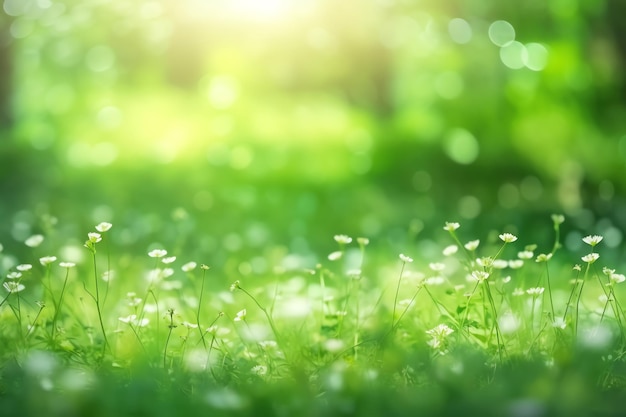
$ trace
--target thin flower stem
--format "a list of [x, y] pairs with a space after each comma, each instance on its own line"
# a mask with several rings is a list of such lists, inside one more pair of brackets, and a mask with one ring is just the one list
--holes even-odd
[[554, 321], [556, 317], [555, 314], [554, 306], [551, 288], [550, 276], [548, 264], [550, 262], [545, 262], [546, 268], [546, 275], [547, 287], [550, 304], [552, 316], [551, 315], [551, 320]]
[[54, 342], [55, 335], [56, 331], [56, 324], [60, 313], [66, 287], [69, 275], [69, 268], [66, 269], [66, 274], [62, 288], [58, 303], [56, 306], [55, 312], [53, 317], [52, 328], [52, 341]]
[[165, 343], [163, 357], [163, 365], [164, 369], [167, 369], [167, 351], [169, 342], [173, 329], [177, 327], [174, 323], [173, 317], [174, 315], [174, 309], [168, 309], [168, 313], [170, 321], [170, 324], [168, 325], [169, 329], [168, 335]]
[[103, 321], [101, 308], [100, 305], [99, 287], [98, 280], [97, 270], [96, 253], [94, 249], [93, 254], [94, 277], [95, 285], [95, 299], [98, 316], [99, 321], [103, 336], [104, 340], [103, 353], [109, 345], [108, 339], [106, 333]]
[[206, 351], [207, 347], [207, 346], [206, 342], [200, 321], [200, 313], [202, 304], [202, 300], [204, 291], [205, 280], [206, 274], [206, 269], [202, 268], [203, 272], [202, 276], [202, 280], [199, 298], [197, 311], [196, 312], [196, 323], [197, 323], [203, 345]]
[[391, 330], [393, 331], [395, 327], [395, 321], [396, 309], [399, 292], [399, 290], [406, 263], [405, 261], [402, 261], [402, 264], [401, 269], [396, 288], [394, 299], [392, 314], [391, 326]]

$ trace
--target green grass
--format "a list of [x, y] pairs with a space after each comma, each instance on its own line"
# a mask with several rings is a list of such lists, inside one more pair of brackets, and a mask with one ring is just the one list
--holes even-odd
[[[71, 262], [54, 255], [38, 255], [42, 238], [28, 239], [37, 263], [21, 263], [4, 248], [2, 265], [9, 265], [3, 283], [4, 293], [0, 301], [0, 415], [103, 416], [209, 413], [213, 415], [403, 415], [420, 412], [426, 415], [610, 415], [618, 412], [626, 381], [623, 293], [619, 287], [625, 277], [611, 265], [603, 265], [602, 236], [584, 237], [587, 252], [567, 255], [560, 242], [561, 216], [553, 216], [554, 243], [544, 250], [532, 242], [532, 237], [504, 233], [486, 236], [465, 236], [458, 223], [446, 223], [441, 233], [450, 239], [430, 260], [411, 248], [390, 258], [367, 239], [335, 234], [336, 250], [313, 259], [297, 254], [242, 260], [234, 273], [156, 246], [141, 254], [125, 253], [110, 242], [117, 227], [105, 222], [88, 232], [82, 253], [67, 249], [63, 236], [45, 237], [47, 244], [69, 257]], [[570, 257], [579, 258], [579, 265], [568, 264]]]

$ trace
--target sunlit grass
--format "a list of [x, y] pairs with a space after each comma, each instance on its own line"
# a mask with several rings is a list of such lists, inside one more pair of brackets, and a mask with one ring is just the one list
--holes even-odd
[[[77, 391], [91, 391], [109, 370], [122, 370], [132, 381], [149, 371], [184, 379], [185, 395], [208, 395], [208, 404], [219, 409], [247, 409], [251, 399], [243, 386], [280, 386], [284, 383], [306, 384], [311, 393], [328, 396], [347, 390], [356, 397], [370, 386], [422, 389], [431, 372], [440, 373], [439, 383], [456, 378], [482, 388], [502, 380], [502, 372], [525, 372], [523, 364], [537, 364], [547, 376], [575, 367], [573, 357], [592, 355], [596, 380], [584, 382], [594, 389], [605, 390], [621, 385], [624, 350], [624, 316], [619, 288], [625, 276], [600, 262], [602, 236], [590, 235], [582, 240], [592, 250], [578, 255], [582, 263], [568, 266], [557, 260], [561, 249], [559, 227], [564, 218], [555, 216], [555, 241], [549, 253], [537, 253], [535, 244], [519, 245], [518, 240], [528, 241], [528, 237], [501, 232], [496, 240], [483, 242], [475, 236], [463, 236], [460, 223], [446, 223], [442, 232], [450, 234], [450, 245], [442, 247], [438, 259], [419, 259], [419, 253], [401, 254], [395, 259], [381, 259], [369, 253], [369, 238], [334, 235], [338, 249], [315, 264], [305, 264], [262, 276], [226, 277], [230, 284], [219, 284], [214, 278], [221, 272], [195, 261], [179, 262], [184, 254], [173, 255], [159, 247], [135, 256], [126, 270], [115, 271], [119, 278], [111, 279], [116, 253], [103, 241], [116, 231], [113, 225], [104, 221], [86, 235], [85, 249], [93, 261], [74, 264], [50, 255], [39, 258], [42, 270], [25, 263], [13, 265], [3, 279], [4, 296], [0, 304], [3, 343], [0, 353], [4, 367], [11, 363], [34, 377], [36, 387], [62, 395], [72, 383]], [[482, 363], [469, 363], [478, 354]], [[361, 382], [353, 386], [352, 377]]]

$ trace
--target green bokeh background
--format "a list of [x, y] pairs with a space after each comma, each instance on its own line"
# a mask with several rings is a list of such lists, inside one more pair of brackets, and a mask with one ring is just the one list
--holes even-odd
[[[438, 238], [444, 220], [460, 221], [468, 237], [502, 229], [521, 234], [527, 243], [551, 244], [549, 213], [566, 213], [565, 243], [571, 250], [581, 249], [580, 236], [598, 232], [619, 258], [626, 227], [626, 43], [623, 23], [626, 7], [621, 0], [494, 1], [332, 0], [154, 0], [105, 1], [101, 0], [4, 0], [0, 21], [0, 233], [3, 245], [18, 256], [29, 249], [20, 244], [33, 233], [71, 237], [78, 242], [102, 219], [115, 223], [117, 248], [143, 252], [156, 243], [224, 264], [231, 257], [263, 255], [268, 247], [282, 246], [285, 252], [322, 254], [334, 247], [333, 234], [364, 236], [390, 251]], [[432, 247], [423, 243], [416, 249], [427, 255]]]

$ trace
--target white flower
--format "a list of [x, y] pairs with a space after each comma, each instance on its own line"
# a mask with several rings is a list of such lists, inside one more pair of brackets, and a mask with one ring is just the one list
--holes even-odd
[[590, 235], [583, 238], [583, 242], [593, 247], [594, 247], [598, 244], [603, 240], [603, 236], [597, 235]]
[[601, 256], [597, 253], [591, 253], [587, 255], [586, 255], [581, 258], [583, 262], [589, 263], [590, 264], [595, 262]]
[[523, 289], [519, 288], [515, 288], [512, 294], [514, 296], [520, 296], [525, 294], [525, 291]]
[[497, 259], [495, 260], [494, 260], [492, 264], [493, 268], [498, 269], [503, 269], [508, 267], [509, 266], [509, 262], [505, 260]]
[[45, 266], [46, 266], [56, 261], [58, 257], [54, 256], [44, 256], [46, 257], [41, 257], [39, 260], [42, 265]]
[[195, 269], [197, 266], [196, 262], [191, 261], [186, 263], [181, 267], [181, 270], [185, 272], [189, 272]]
[[458, 250], [458, 246], [456, 245], [450, 245], [445, 248], [444, 248], [442, 252], [444, 256], [449, 256], [454, 254], [457, 253]]
[[28, 271], [32, 269], [32, 265], [30, 264], [19, 264], [21, 265], [17, 265], [16, 268], [17, 270], [23, 272]]
[[549, 261], [552, 257], [553, 255], [552, 253], [544, 254], [543, 253], [538, 255], [535, 261], [538, 263], [545, 262]]
[[429, 267], [432, 271], [439, 272], [444, 270], [445, 268], [445, 264], [436, 262], [438, 263], [429, 263]]
[[454, 332], [455, 331], [445, 324], [439, 324], [439, 325], [432, 329], [426, 331], [426, 333], [436, 339], [442, 340]]
[[514, 242], [518, 239], [517, 236], [514, 235], [510, 233], [502, 233], [504, 234], [500, 234], [499, 237], [502, 241], [506, 243], [510, 243]]
[[24, 285], [16, 281], [8, 281], [4, 282], [3, 287], [10, 293], [16, 293], [21, 291], [25, 289]]
[[566, 324], [565, 320], [561, 317], [556, 317], [551, 325], [555, 328], [565, 329], [566, 328]]
[[493, 258], [489, 257], [482, 257], [484, 258], [480, 258], [476, 259], [476, 263], [480, 266], [483, 267], [488, 268], [492, 266], [494, 261]]
[[528, 260], [533, 258], [534, 256], [534, 255], [533, 251], [525, 250], [524, 251], [520, 251], [517, 255], [519, 259], [524, 260]]
[[527, 294], [535, 296], [540, 295], [544, 292], [545, 288], [541, 287], [533, 287], [526, 290], [526, 292]]
[[612, 273], [609, 277], [612, 282], [616, 284], [626, 281], [626, 277], [624, 274], [616, 273]]
[[95, 228], [97, 231], [102, 233], [106, 232], [111, 229], [112, 225], [111, 223], [107, 222], [100, 222]]
[[489, 275], [489, 273], [485, 271], [473, 271], [472, 270], [471, 275], [476, 281], [481, 282], [482, 282], [488, 279]]
[[198, 324], [192, 323], [186, 322], [188, 321], [184, 321], [180, 324], [188, 329], [194, 329], [198, 328]]
[[364, 237], [359, 237], [356, 239], [358, 244], [362, 246], [367, 246], [370, 242], [368, 238]]
[[237, 280], [232, 284], [231, 284], [230, 288], [229, 288], [231, 292], [236, 290], [240, 288], [240, 282], [241, 281]]
[[234, 319], [234, 321], [245, 321], [246, 315], [247, 315], [247, 311], [245, 308], [237, 313]]
[[442, 229], [452, 232], [456, 230], [460, 227], [460, 224], [456, 222], [446, 222], [444, 228]]
[[328, 259], [331, 261], [334, 261], [339, 259], [343, 256], [343, 252], [339, 251], [334, 251], [328, 255]]
[[473, 240], [468, 242], [464, 245], [464, 246], [466, 250], [471, 251], [475, 251], [479, 245], [480, 241], [481, 240]]
[[44, 240], [44, 236], [40, 234], [35, 234], [26, 239], [25, 242], [24, 242], [26, 246], [33, 247], [31, 248], [38, 247]]
[[340, 235], [335, 235], [334, 238], [335, 241], [340, 244], [348, 244], [352, 242], [352, 238], [344, 234], [338, 234]]
[[14, 271], [7, 274], [7, 279], [18, 279], [22, 277], [22, 273], [20, 272]]
[[522, 267], [524, 263], [524, 261], [520, 259], [515, 259], [517, 260], [509, 260], [508, 265], [511, 269], [518, 269]]
[[131, 315], [124, 317], [119, 317], [118, 320], [124, 323], [130, 324], [139, 327], [144, 327], [148, 325], [149, 323], [149, 319], [147, 318], [142, 318], [140, 321], [135, 314], [131, 314]]
[[405, 254], [400, 254], [399, 257], [402, 262], [408, 263], [412, 263], [413, 261], [413, 259], [408, 256], [404, 255]]
[[174, 262], [176, 260], [176, 256], [172, 256], [168, 257], [162, 258], [162, 262], [165, 264], [169, 264]]
[[97, 243], [101, 241], [102, 240], [101, 235], [100, 233], [93, 232], [89, 232], [91, 233], [88, 233], [88, 241], [92, 243]]
[[75, 267], [75, 263], [71, 262], [60, 262], [59, 265], [64, 268], [71, 268]]
[[148, 256], [154, 258], [161, 258], [167, 255], [167, 251], [164, 249], [154, 249], [149, 252], [148, 251]]

